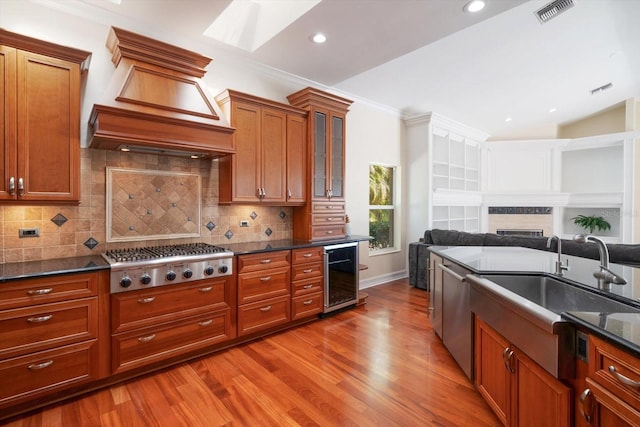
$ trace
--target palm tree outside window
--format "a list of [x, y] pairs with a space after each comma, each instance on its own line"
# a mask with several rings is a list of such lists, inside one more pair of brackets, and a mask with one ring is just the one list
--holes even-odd
[[370, 164], [369, 173], [369, 234], [372, 239], [369, 243], [369, 247], [371, 251], [376, 251], [395, 248], [395, 182], [396, 168], [392, 166], [387, 166], [376, 164]]

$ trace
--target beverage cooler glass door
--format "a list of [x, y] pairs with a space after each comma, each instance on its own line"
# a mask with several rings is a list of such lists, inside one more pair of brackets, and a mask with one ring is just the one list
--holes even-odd
[[330, 245], [324, 247], [325, 255], [325, 298], [324, 311], [325, 313], [356, 304], [358, 300], [359, 274], [358, 251], [358, 242], [351, 242], [349, 243]]

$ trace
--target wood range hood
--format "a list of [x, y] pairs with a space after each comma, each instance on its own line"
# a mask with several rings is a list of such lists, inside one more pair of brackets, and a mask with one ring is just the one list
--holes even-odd
[[219, 106], [209, 97], [201, 79], [206, 72], [205, 67], [211, 62], [211, 58], [121, 29], [112, 26], [106, 44], [112, 54], [112, 61], [117, 68], [101, 102], [93, 106], [89, 122], [89, 147], [93, 148], [174, 155], [178, 156], [217, 157], [235, 153], [233, 138], [234, 130], [222, 115]]

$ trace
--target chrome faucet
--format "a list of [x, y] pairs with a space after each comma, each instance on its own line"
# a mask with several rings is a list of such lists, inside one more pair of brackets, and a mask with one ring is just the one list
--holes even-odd
[[574, 241], [583, 243], [589, 241], [596, 243], [597, 245], [600, 257], [600, 265], [599, 270], [594, 272], [593, 275], [598, 281], [598, 288], [607, 291], [611, 291], [611, 283], [621, 285], [625, 285], [627, 282], [625, 278], [610, 270], [609, 267], [609, 254], [608, 249], [604, 241], [597, 237], [590, 235], [574, 235]]
[[563, 264], [561, 258], [562, 253], [561, 250], [561, 238], [556, 235], [551, 235], [547, 240], [547, 248], [551, 248], [551, 244], [554, 238], [557, 239], [557, 260], [555, 263], [555, 272], [558, 276], [562, 276], [564, 271], [568, 271], [569, 269], [568, 263], [568, 259], [566, 260], [567, 264]]

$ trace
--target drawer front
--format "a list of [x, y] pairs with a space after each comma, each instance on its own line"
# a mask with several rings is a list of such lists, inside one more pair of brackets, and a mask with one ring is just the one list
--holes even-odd
[[313, 277], [308, 279], [292, 282], [292, 296], [297, 296], [309, 294], [311, 293], [322, 292], [324, 288], [324, 279], [321, 275], [320, 277]]
[[238, 309], [238, 335], [240, 336], [249, 334], [275, 326], [286, 323], [290, 321], [290, 296], [284, 296], [241, 306]]
[[341, 213], [345, 213], [345, 202], [312, 202], [312, 213], [315, 214]]
[[300, 265], [295, 265], [291, 267], [292, 275], [292, 280], [296, 281], [316, 277], [322, 277], [323, 273], [323, 263], [319, 262]]
[[[640, 366], [636, 358], [632, 355], [592, 335], [591, 336], [591, 350], [589, 364], [589, 376], [595, 379], [602, 385], [637, 410], [640, 410]], [[635, 387], [623, 384], [627, 379], [639, 385]], [[611, 373], [610, 367], [614, 367]]]
[[321, 292], [297, 297], [292, 299], [292, 320], [295, 320], [319, 314], [323, 312], [323, 293]]
[[346, 217], [344, 213], [337, 213], [333, 214], [312, 214], [311, 217], [313, 226], [321, 226], [330, 225], [345, 224], [346, 220]]
[[98, 302], [96, 297], [72, 301], [38, 305], [31, 307], [0, 311], [0, 358], [12, 357], [30, 352], [43, 350], [62, 345], [97, 338], [98, 314]]
[[96, 296], [98, 291], [99, 273], [95, 272], [93, 273], [84, 273], [11, 281], [1, 284], [0, 289], [0, 310], [27, 306], [58, 301]]
[[238, 304], [243, 304], [257, 301], [282, 295], [288, 295], [290, 292], [290, 268], [285, 268], [271, 269], [267, 271], [259, 271], [251, 273], [245, 273], [238, 276]]
[[332, 226], [312, 226], [312, 239], [315, 240], [330, 239], [345, 238], [345, 229], [344, 224], [337, 224]]
[[231, 322], [230, 309], [210, 314], [193, 317], [151, 328], [112, 335], [112, 371], [116, 373], [144, 366], [150, 363], [156, 362], [233, 338], [231, 334]]
[[97, 351], [98, 347], [95, 340], [89, 341], [31, 354], [24, 356], [0, 361], [0, 378], [2, 378], [2, 387], [0, 387], [0, 405], [7, 403], [15, 403], [36, 398], [38, 394], [42, 394], [97, 379], [94, 366], [97, 366]]
[[112, 333], [143, 327], [152, 326], [162, 322], [172, 320], [178, 316], [190, 316], [213, 310], [228, 308], [229, 281], [233, 279], [223, 278], [217, 279], [200, 281], [195, 284], [168, 286], [148, 290], [111, 294], [112, 326]]
[[312, 247], [292, 250], [292, 265], [318, 261], [322, 262], [324, 255], [324, 248], [321, 246]]
[[286, 267], [290, 266], [290, 251], [286, 250], [287, 251], [278, 251], [238, 256], [238, 273], [250, 272], [282, 267]]

